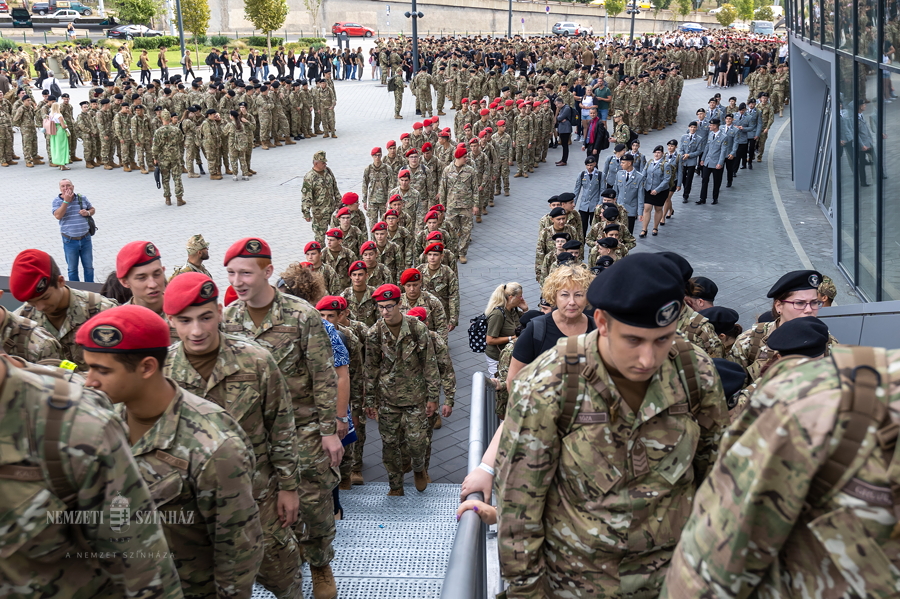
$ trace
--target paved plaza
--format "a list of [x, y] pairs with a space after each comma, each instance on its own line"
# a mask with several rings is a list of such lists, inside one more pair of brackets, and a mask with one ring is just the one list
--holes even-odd
[[[114, 269], [116, 252], [127, 242], [143, 238], [157, 244], [169, 272], [186, 260], [185, 241], [199, 232], [211, 243], [209, 269], [222, 289], [228, 284], [222, 258], [226, 247], [242, 236], [259, 235], [271, 244], [277, 273], [291, 262], [303, 260], [302, 246], [313, 237], [300, 212], [301, 185], [315, 151], [325, 150], [341, 192], [360, 191], [363, 169], [370, 161], [370, 150], [398, 137], [416, 121], [413, 98], [406, 90], [402, 121], [393, 119], [393, 95], [369, 79], [368, 70], [361, 81], [338, 81], [336, 116], [338, 139], [303, 140], [296, 145], [253, 152], [253, 168], [260, 173], [249, 181], [184, 179], [186, 207], [166, 206], [151, 174], [85, 168], [78, 162], [66, 174], [45, 166], [0, 168], [0, 194], [2, 198], [0, 274], [7, 274], [17, 252], [33, 246], [50, 252], [66, 272], [59, 228], [49, 209], [63, 175], [94, 203], [99, 230], [94, 239], [94, 265], [98, 282]], [[721, 289], [716, 304], [737, 309], [745, 328], [770, 306], [764, 295], [773, 282], [786, 271], [815, 266], [838, 283], [838, 304], [858, 303], [831, 262], [832, 228], [810, 194], [795, 192], [791, 182], [789, 110], [770, 130], [766, 159], [751, 170], [740, 170], [732, 189], [722, 188], [719, 206], [683, 204], [676, 193], [675, 215], [657, 236], [639, 240], [635, 251], [676, 251], [691, 261], [696, 275], [709, 276]], [[460, 483], [465, 476], [471, 377], [485, 366], [484, 355], [470, 353], [465, 332], [471, 319], [482, 311], [495, 285], [511, 281], [523, 283], [528, 304], [535, 308], [540, 297], [532, 266], [539, 219], [546, 211], [546, 197], [571, 190], [584, 162], [579, 143], [574, 141], [568, 167], [555, 167], [561, 150], [551, 150], [546, 161], [527, 179], [512, 179], [511, 197], [497, 197], [497, 204], [475, 229], [468, 264], [459, 266], [462, 309], [459, 328], [450, 333], [450, 347], [456, 371], [458, 391], [454, 413], [434, 435], [431, 475], [433, 482]], [[678, 124], [642, 137], [642, 150], [649, 155], [655, 145], [680, 137], [694, 114], [714, 92], [698, 80], [686, 82], [680, 106]], [[387, 481], [381, 462], [381, 445], [374, 420], [370, 422], [364, 474], [367, 481]], [[73, 105], [87, 97], [87, 89], [70, 90]], [[746, 100], [746, 86], [721, 92]], [[452, 126], [454, 112], [448, 110], [442, 126]], [[699, 197], [699, 177], [692, 198]]]

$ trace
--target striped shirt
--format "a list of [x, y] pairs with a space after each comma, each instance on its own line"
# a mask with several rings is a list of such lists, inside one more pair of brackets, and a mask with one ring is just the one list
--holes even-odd
[[[83, 205], [83, 209], [88, 210], [93, 206], [86, 197], [75, 193], [75, 197], [67, 207], [66, 213], [59, 221], [61, 233], [66, 236], [75, 238], [87, 235], [89, 228], [87, 219], [78, 213], [82, 208], [78, 202], [79, 197]], [[61, 195], [55, 198], [52, 205], [52, 212], [55, 213], [63, 203]]]

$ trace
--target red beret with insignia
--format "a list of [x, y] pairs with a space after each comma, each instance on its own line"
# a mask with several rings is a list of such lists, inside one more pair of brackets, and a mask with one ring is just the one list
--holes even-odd
[[407, 312], [407, 316], [410, 316], [416, 318], [424, 323], [427, 319], [427, 310], [423, 307], [419, 306], [411, 309]]
[[348, 275], [349, 275], [356, 271], [361, 270], [369, 270], [365, 262], [361, 260], [356, 261], [352, 262], [348, 269]]
[[110, 353], [132, 353], [165, 349], [171, 344], [169, 326], [158, 314], [147, 308], [135, 305], [123, 305], [103, 311], [91, 318], [81, 326], [76, 334], [76, 342], [87, 351]]
[[371, 150], [371, 155], [381, 154], [382, 153], [382, 149], [380, 147], [376, 147]]
[[230, 246], [225, 255], [224, 264], [226, 267], [231, 260], [238, 257], [245, 258], [260, 258], [271, 259], [271, 250], [268, 244], [263, 240], [259, 238], [248, 237], [240, 240]]
[[445, 212], [445, 207], [441, 204], [437, 204], [429, 208], [429, 211], [444, 212]]
[[36, 249], [28, 249], [19, 253], [14, 260], [9, 279], [11, 294], [19, 301], [25, 302], [40, 296], [51, 286], [55, 286], [56, 282], [50, 280], [50, 276], [52, 260], [48, 253]]
[[346, 192], [342, 197], [341, 201], [343, 205], [351, 205], [359, 202], [359, 195], [354, 192]]
[[[399, 171], [398, 175], [398, 179], [408, 177], [412, 176], [411, 175], [410, 171], [407, 169], [403, 169]], [[417, 153], [414, 148], [410, 151]], [[407, 156], [411, 155], [409, 154], [411, 153], [407, 152]]]
[[134, 241], [125, 245], [119, 252], [116, 259], [116, 274], [117, 278], [125, 278], [131, 268], [142, 266], [161, 259], [158, 248], [152, 243], [145, 241]]
[[431, 211], [427, 212], [423, 220], [423, 222], [427, 222], [429, 220], [433, 219], [437, 220], [441, 217], [440, 216], [438, 212], [434, 210], [429, 210]]
[[393, 140], [389, 140], [386, 144], [386, 146], [387, 148], [396, 147], [396, 142]]
[[317, 250], [321, 251], [321, 244], [317, 241], [310, 241], [305, 245], [304, 249], [304, 253], [307, 253], [313, 250]]
[[351, 215], [351, 213], [348, 208], [344, 207], [343, 207], [337, 212], [336, 216], [339, 218], [342, 216], [347, 216]]
[[360, 255], [367, 251], [371, 251], [372, 250], [377, 251], [377, 246], [374, 241], [369, 240], [363, 243], [360, 247]]
[[443, 234], [439, 231], [432, 231], [427, 235], [426, 240], [427, 241], [431, 241], [437, 239], [435, 240], [443, 241]]
[[409, 282], [421, 281], [422, 277], [421, 273], [418, 269], [414, 268], [411, 268], [404, 270], [400, 277], [400, 284], [404, 285]]
[[387, 229], [387, 225], [385, 222], [381, 221], [376, 223], [375, 223], [372, 228], [372, 232], [379, 231], [386, 231]]
[[338, 296], [328, 295], [330, 296], [324, 296], [316, 305], [316, 309], [320, 311], [327, 310], [341, 311], [347, 309], [347, 302], [345, 298]]
[[415, 130], [422, 129], [423, 127], [423, 123], [421, 122], [415, 122], [413, 125], [413, 129]]
[[454, 153], [454, 157], [457, 159], [464, 157], [467, 155], [467, 150], [464, 148], [457, 148]]
[[174, 277], [166, 288], [163, 305], [163, 311], [168, 315], [173, 316], [179, 314], [187, 308], [193, 306], [198, 306], [217, 301], [218, 297], [218, 290], [216, 285], [207, 275], [197, 272], [187, 272]]
[[377, 302], [384, 301], [399, 300], [401, 297], [401, 291], [397, 285], [389, 284], [384, 284], [376, 289], [372, 296], [373, 300]]
[[405, 154], [406, 157], [409, 157], [413, 155], [418, 155], [418, 150], [415, 148], [410, 148]]
[[426, 247], [424, 253], [427, 254], [433, 252], [443, 253], [444, 249], [444, 245], [441, 243], [432, 243]]
[[400, 139], [402, 140], [410, 137], [410, 134], [407, 132], [405, 132], [400, 135]]
[[429, 142], [427, 142], [423, 144], [422, 148], [422, 152], [424, 153], [432, 150], [433, 148], [432, 144]]
[[343, 239], [343, 233], [341, 229], [337, 228], [331, 228], [325, 233], [326, 237], [330, 237], [338, 239]]

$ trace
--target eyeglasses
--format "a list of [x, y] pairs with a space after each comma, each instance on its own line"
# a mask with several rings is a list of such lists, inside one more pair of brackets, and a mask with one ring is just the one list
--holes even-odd
[[378, 307], [379, 311], [388, 312], [392, 311], [392, 310], [398, 306], [398, 302], [393, 304], [387, 305], [378, 304]]
[[823, 307], [824, 303], [821, 301], [816, 300], [810, 301], [796, 300], [798, 301], [786, 301], [782, 302], [786, 304], [791, 304], [796, 310], [801, 311], [805, 310], [808, 306], [812, 309], [816, 310]]

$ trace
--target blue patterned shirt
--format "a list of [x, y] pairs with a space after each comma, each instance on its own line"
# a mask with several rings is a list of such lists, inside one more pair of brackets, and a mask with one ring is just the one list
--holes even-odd
[[[89, 210], [93, 206], [86, 197], [80, 194], [75, 194], [75, 197], [69, 205], [63, 218], [59, 220], [60, 230], [63, 235], [75, 238], [87, 235], [89, 230], [87, 219], [79, 214], [80, 209]], [[56, 212], [63, 203], [62, 195], [58, 195], [53, 201], [52, 208], [52, 212]], [[80, 197], [83, 207], [79, 205], [78, 200]]]

